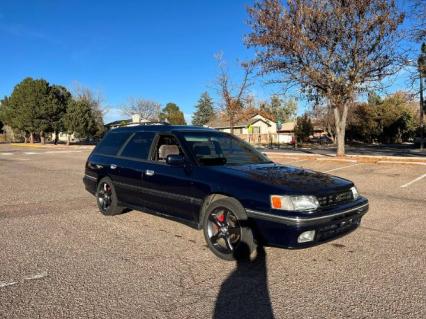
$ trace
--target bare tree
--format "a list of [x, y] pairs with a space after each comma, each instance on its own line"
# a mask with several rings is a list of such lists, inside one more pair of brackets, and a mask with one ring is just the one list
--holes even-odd
[[426, 1], [424, 0], [414, 0], [412, 6], [412, 15], [414, 19], [414, 22], [412, 26], [412, 32], [413, 36], [416, 41], [425, 41], [426, 39]]
[[243, 72], [243, 76], [240, 83], [236, 84], [231, 81], [228, 69], [222, 53], [217, 53], [215, 57], [218, 63], [219, 70], [219, 74], [217, 78], [217, 87], [222, 99], [222, 109], [229, 121], [231, 133], [233, 133], [235, 122], [238, 115], [244, 107], [245, 102], [248, 97], [247, 92], [248, 88], [252, 85], [253, 64], [244, 63], [242, 64]]
[[161, 109], [161, 105], [157, 102], [140, 98], [129, 98], [128, 105], [122, 108], [123, 114], [130, 116], [137, 114], [139, 114], [143, 120], [147, 120], [154, 121], [158, 121]]
[[257, 48], [257, 63], [261, 65], [263, 74], [278, 74], [282, 75], [274, 82], [282, 83], [286, 86], [298, 85], [307, 96], [326, 100], [334, 114], [337, 142], [337, 156], [345, 155], [345, 133], [348, 108], [353, 105], [357, 94], [366, 91], [368, 87], [377, 86], [385, 76], [395, 74], [400, 68], [400, 63], [404, 56], [397, 51], [398, 29], [405, 16], [398, 11], [394, 0], [287, 0], [287, 6], [283, 5], [280, 0], [264, 0], [249, 8], [251, 32], [247, 39], [248, 46]]
[[[104, 105], [104, 97], [100, 91], [95, 91], [89, 88], [84, 86], [77, 82], [74, 82], [74, 87], [72, 91], [72, 94], [75, 101], [81, 101], [87, 103], [90, 107], [94, 123], [93, 127], [91, 130], [90, 134], [99, 139], [103, 134], [105, 130], [103, 119], [104, 115], [109, 111]], [[66, 143], [69, 144], [69, 141]]]

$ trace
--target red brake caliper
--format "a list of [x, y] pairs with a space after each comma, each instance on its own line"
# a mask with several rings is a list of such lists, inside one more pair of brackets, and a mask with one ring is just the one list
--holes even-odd
[[221, 223], [223, 223], [225, 219], [225, 218], [224, 214], [220, 214], [222, 215], [216, 216], [216, 219]]

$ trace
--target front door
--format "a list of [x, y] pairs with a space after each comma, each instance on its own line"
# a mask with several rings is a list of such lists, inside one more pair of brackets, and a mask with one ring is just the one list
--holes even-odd
[[153, 208], [161, 212], [189, 221], [193, 221], [198, 213], [202, 203], [202, 197], [193, 182], [191, 168], [190, 166], [181, 167], [168, 165], [166, 159], [168, 155], [185, 155], [176, 137], [172, 135], [160, 135], [154, 148], [152, 154], [151, 162], [147, 163], [146, 169], [143, 173], [142, 182], [143, 191], [149, 194], [152, 201]]

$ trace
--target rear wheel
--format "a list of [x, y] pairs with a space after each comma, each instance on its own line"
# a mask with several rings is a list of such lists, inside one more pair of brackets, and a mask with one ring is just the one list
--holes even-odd
[[115, 189], [110, 178], [106, 177], [99, 181], [97, 188], [96, 197], [99, 210], [104, 215], [110, 216], [120, 214], [124, 211], [124, 208], [118, 205], [117, 195], [116, 194]]
[[205, 239], [210, 249], [214, 254], [223, 259], [228, 260], [234, 260], [242, 258], [246, 258], [255, 250], [256, 246], [254, 240], [252, 231], [247, 222], [247, 216], [244, 209], [238, 201], [232, 198], [227, 197], [214, 200], [206, 209], [203, 219], [203, 227]]

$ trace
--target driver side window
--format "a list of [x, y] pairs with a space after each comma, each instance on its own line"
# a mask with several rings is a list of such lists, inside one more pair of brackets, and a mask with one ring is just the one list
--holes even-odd
[[162, 135], [159, 139], [155, 148], [155, 150], [153, 156], [154, 156], [153, 160], [156, 161], [165, 163], [168, 155], [183, 155], [183, 153], [175, 137], [170, 135]]

